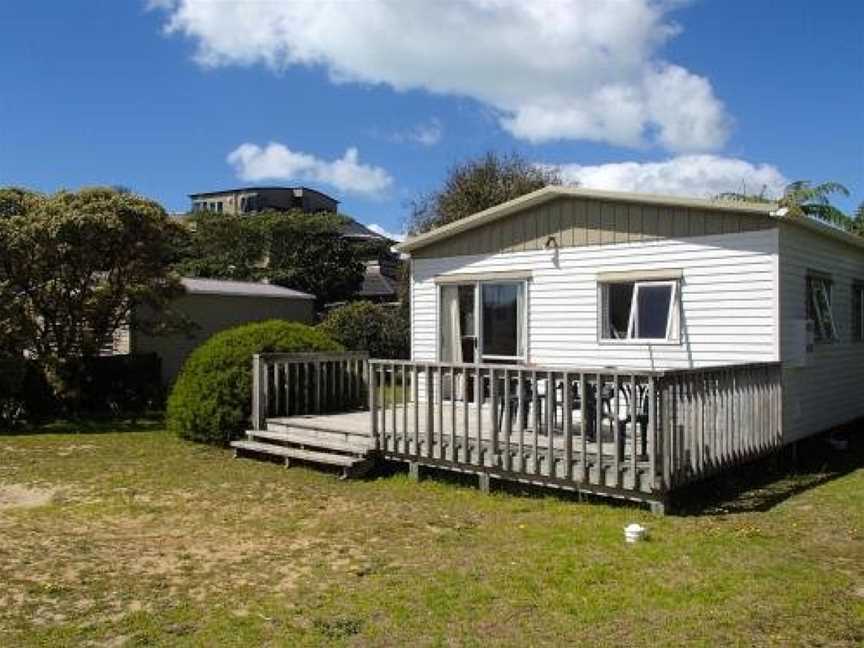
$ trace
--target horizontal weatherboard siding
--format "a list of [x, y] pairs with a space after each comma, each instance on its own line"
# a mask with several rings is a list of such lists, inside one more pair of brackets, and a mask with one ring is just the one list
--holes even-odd
[[787, 440], [798, 439], [864, 415], [864, 397], [861, 392], [864, 381], [864, 343], [853, 340], [852, 323], [852, 285], [864, 279], [864, 251], [824, 236], [819, 236], [792, 224], [782, 224], [780, 231], [780, 259], [782, 330], [781, 348], [784, 358], [794, 357], [795, 324], [806, 317], [806, 278], [809, 273], [830, 276], [832, 310], [839, 340], [828, 343], [816, 343], [804, 366], [784, 368], [784, 433]]
[[[528, 294], [528, 351], [530, 363], [549, 366], [599, 368], [613, 366], [640, 369], [665, 369], [777, 360], [777, 264], [778, 230], [774, 228], [680, 239], [656, 239], [588, 246], [478, 254], [413, 259], [412, 304], [412, 351], [414, 361], [437, 361], [438, 318], [436, 281], [448, 275], [466, 275], [502, 271], [531, 272]], [[681, 270], [681, 343], [669, 344], [620, 344], [597, 341], [598, 275], [613, 272], [663, 271]]]

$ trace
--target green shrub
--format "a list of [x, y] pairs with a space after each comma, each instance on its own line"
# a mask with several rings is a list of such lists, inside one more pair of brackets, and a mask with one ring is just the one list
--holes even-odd
[[168, 429], [184, 438], [207, 443], [225, 444], [242, 433], [248, 426], [251, 414], [252, 356], [256, 353], [279, 352], [332, 352], [344, 349], [321, 331], [299, 323], [273, 320], [245, 325], [215, 334], [191, 354], [185, 363], [173, 387], [167, 403], [166, 420]]
[[351, 351], [368, 351], [372, 358], [407, 358], [410, 353], [410, 324], [404, 309], [394, 305], [381, 305], [366, 301], [359, 301], [332, 309], [318, 328]]
[[0, 358], [0, 433], [8, 431], [23, 425], [31, 425], [52, 417], [58, 410], [58, 404], [41, 368], [32, 360], [22, 358]]

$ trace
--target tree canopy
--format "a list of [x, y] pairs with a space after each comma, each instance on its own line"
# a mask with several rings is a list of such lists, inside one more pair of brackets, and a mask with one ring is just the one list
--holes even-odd
[[15, 356], [25, 352], [58, 377], [62, 366], [73, 364], [75, 359], [97, 355], [114, 330], [128, 322], [132, 308], [143, 304], [154, 317], [141, 325], [156, 330], [170, 322], [169, 301], [183, 292], [178, 278], [169, 271], [178, 227], [157, 203], [130, 193], [122, 193], [109, 188], [90, 188], [74, 192], [62, 191], [50, 196], [12, 188], [0, 190], [0, 338], [14, 341]]
[[346, 217], [330, 213], [309, 214], [298, 211], [290, 211], [238, 216], [206, 212], [195, 215], [191, 222], [192, 228], [191, 239], [177, 268], [183, 275], [250, 281], [267, 280], [274, 284], [315, 294], [319, 306], [346, 299], [356, 292], [363, 280], [364, 268], [357, 249], [340, 235]]
[[516, 153], [504, 155], [493, 152], [488, 152], [480, 156], [457, 163], [450, 168], [440, 188], [417, 198], [411, 205], [411, 213], [408, 219], [408, 231], [412, 234], [419, 234], [452, 222], [550, 185], [562, 184], [560, 173], [554, 168], [538, 166]]
[[[860, 234], [863, 232], [864, 214], [861, 214], [863, 203], [851, 217], [831, 203], [830, 197], [835, 194], [849, 197], [849, 191], [844, 185], [831, 181], [815, 184], [808, 180], [799, 180], [786, 185], [782, 196], [776, 200], [779, 208], [786, 208], [790, 217], [810, 217], [830, 223], [849, 231]], [[763, 186], [759, 193], [736, 192], [724, 192], [719, 194], [714, 198], [722, 200], [769, 203], [774, 201], [765, 194], [767, 188]]]

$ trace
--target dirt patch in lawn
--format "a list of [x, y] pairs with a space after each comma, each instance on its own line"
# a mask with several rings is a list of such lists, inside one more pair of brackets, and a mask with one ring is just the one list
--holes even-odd
[[0, 511], [7, 509], [20, 508], [30, 508], [42, 506], [50, 504], [59, 492], [57, 488], [50, 488], [30, 487], [19, 484], [12, 484], [10, 485], [0, 485]]

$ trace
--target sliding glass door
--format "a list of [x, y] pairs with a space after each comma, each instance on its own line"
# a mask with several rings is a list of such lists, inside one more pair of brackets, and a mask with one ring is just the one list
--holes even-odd
[[445, 284], [440, 287], [439, 331], [440, 335], [439, 359], [443, 362], [464, 363], [485, 362], [518, 363], [526, 361], [525, 339], [526, 319], [526, 285], [525, 281], [511, 282], [489, 282], [479, 281], [466, 284]]

